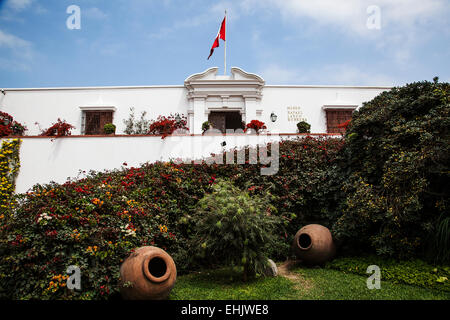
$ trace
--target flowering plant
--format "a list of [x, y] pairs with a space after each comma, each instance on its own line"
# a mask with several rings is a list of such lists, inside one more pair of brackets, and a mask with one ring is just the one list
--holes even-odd
[[1, 144], [0, 155], [1, 162], [0, 163], [0, 214], [8, 208], [14, 208], [14, 200], [12, 197], [15, 187], [15, 181], [17, 177], [20, 166], [20, 148], [21, 140], [17, 139], [11, 140], [3, 140]]
[[[152, 121], [150, 125], [149, 132], [147, 133], [156, 135], [161, 134], [163, 139], [169, 135], [171, 135], [175, 130], [180, 129], [184, 129], [188, 130], [187, 126], [187, 119], [184, 115], [174, 114], [176, 115], [171, 114], [169, 117], [163, 116], [158, 116], [157, 120]], [[178, 117], [181, 119], [177, 120], [177, 118]]]
[[25, 126], [16, 121], [14, 121], [13, 117], [7, 113], [3, 112], [0, 112], [0, 137], [14, 135], [21, 136], [27, 129]]
[[58, 118], [57, 122], [47, 129], [42, 131], [41, 136], [66, 136], [71, 135], [71, 129], [75, 129], [75, 127], [63, 120], [62, 121]]
[[339, 128], [344, 129], [344, 131], [348, 131], [347, 130], [351, 123], [351, 119], [348, 120], [342, 123], [337, 126]]
[[262, 129], [267, 129], [267, 126], [266, 128], [265, 123], [257, 120], [252, 120], [251, 122], [246, 125], [246, 127], [245, 131], [249, 130], [247, 129], [252, 129], [256, 131], [257, 133]]
[[[176, 164], [172, 162], [148, 163], [139, 168], [129, 167], [110, 172], [90, 172], [84, 179], [70, 180], [63, 184], [51, 183], [44, 185], [36, 185], [25, 194], [17, 194], [14, 208], [10, 205], [12, 199], [0, 209], [0, 299], [113, 299], [119, 296], [118, 282], [120, 265], [137, 247], [151, 245], [165, 249], [173, 258], [179, 271], [184, 272], [207, 266], [209, 262], [217, 265], [217, 261], [197, 258], [198, 247], [189, 241], [195, 234], [197, 203], [206, 195], [210, 193], [221, 178], [227, 178], [241, 190], [233, 207], [249, 212], [249, 216], [244, 215], [240, 219], [256, 218], [252, 212], [255, 200], [238, 199], [248, 193], [254, 199], [261, 197], [277, 208], [277, 212], [271, 210], [270, 215], [279, 216], [285, 222], [275, 231], [277, 242], [263, 253], [274, 259], [284, 260], [288, 254], [293, 235], [305, 221], [313, 221], [329, 226], [336, 208], [336, 190], [340, 190], [340, 184], [336, 184], [327, 170], [334, 167], [336, 154], [342, 144], [342, 139], [323, 139], [305, 138], [297, 141], [281, 141], [280, 146], [280, 172], [276, 175], [260, 176], [260, 165], [240, 165]], [[82, 272], [82, 291], [70, 290], [52, 278], [65, 274], [69, 265], [79, 266]], [[250, 266], [254, 258], [248, 250], [245, 258], [241, 255], [237, 263]], [[267, 197], [265, 191], [269, 185], [273, 185], [272, 197]], [[231, 227], [222, 221], [221, 235]], [[253, 250], [251, 238], [246, 248]], [[241, 221], [240, 226], [246, 229], [251, 228]], [[218, 228], [218, 221], [214, 221], [214, 228]], [[265, 214], [269, 204], [262, 209]]]

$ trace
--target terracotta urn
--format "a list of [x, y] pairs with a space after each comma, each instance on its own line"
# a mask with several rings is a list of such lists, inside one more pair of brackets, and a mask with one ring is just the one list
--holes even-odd
[[169, 254], [163, 250], [159, 248], [151, 246], [145, 246], [137, 249], [124, 261], [120, 268], [120, 290], [123, 298], [129, 300], [161, 300], [167, 298], [175, 283], [177, 273], [175, 263]]
[[335, 245], [334, 245], [331, 233], [328, 228], [318, 224], [311, 224], [303, 227], [295, 235], [293, 243], [294, 252], [297, 257], [305, 263], [311, 265], [317, 265], [322, 264], [334, 257], [335, 253]]

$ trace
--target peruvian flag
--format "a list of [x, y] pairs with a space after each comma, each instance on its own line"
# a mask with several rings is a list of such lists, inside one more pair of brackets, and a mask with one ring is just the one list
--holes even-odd
[[209, 59], [213, 53], [215, 48], [219, 47], [219, 39], [221, 39], [224, 41], [226, 41], [226, 15], [223, 20], [220, 28], [210, 51], [210, 55], [208, 57], [208, 61]]

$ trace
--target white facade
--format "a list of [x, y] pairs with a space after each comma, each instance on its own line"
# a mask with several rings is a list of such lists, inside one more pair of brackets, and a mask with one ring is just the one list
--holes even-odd
[[[234, 67], [229, 76], [217, 75], [218, 68], [211, 68], [202, 73], [192, 75], [185, 80], [184, 85], [176, 86], [95, 87], [75, 88], [51, 88], [3, 89], [4, 94], [0, 94], [0, 111], [10, 113], [15, 120], [27, 126], [26, 135], [38, 135], [41, 131], [35, 123], [39, 123], [41, 129], [47, 128], [60, 118], [75, 126], [72, 135], [83, 135], [83, 112], [90, 110], [114, 110], [113, 122], [117, 127], [116, 134], [122, 134], [124, 129], [123, 121], [129, 117], [131, 107], [135, 107], [135, 115], [139, 116], [141, 111], [147, 111], [147, 119], [155, 119], [160, 115], [168, 115], [173, 112], [187, 115], [190, 134], [200, 134], [202, 123], [208, 120], [209, 113], [217, 111], [236, 111], [240, 113], [243, 121], [259, 120], [265, 122], [269, 131], [276, 130], [282, 133], [295, 133], [297, 122], [304, 120], [311, 124], [311, 133], [327, 133], [325, 109], [329, 108], [348, 109], [352, 110], [361, 107], [363, 102], [369, 101], [382, 92], [391, 89], [389, 87], [321, 86], [306, 86], [266, 85], [264, 80], [259, 76]], [[276, 122], [272, 122], [269, 116], [273, 113], [278, 116]]]

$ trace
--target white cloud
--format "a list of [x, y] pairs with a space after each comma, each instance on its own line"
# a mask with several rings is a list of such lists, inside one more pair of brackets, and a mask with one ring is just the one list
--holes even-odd
[[6, 3], [7, 6], [15, 10], [20, 11], [25, 9], [30, 6], [33, 1], [34, 0], [7, 0]]
[[6, 47], [12, 49], [26, 48], [30, 46], [32, 44], [31, 43], [18, 37], [11, 34], [6, 33], [1, 30], [0, 31], [0, 47]]
[[377, 5], [381, 10], [381, 19], [383, 27], [400, 25], [407, 26], [412, 26], [432, 20], [438, 16], [445, 17], [445, 12], [449, 10], [450, 6], [447, 0], [379, 0], [375, 1], [371, 0], [301, 0], [241, 0], [241, 7], [246, 10], [258, 8], [274, 8], [279, 10], [286, 21], [296, 24], [299, 19], [311, 19], [316, 22], [318, 26], [335, 26], [347, 31], [355, 32], [362, 35], [369, 33], [366, 24], [368, 17], [367, 8], [372, 5]]
[[227, 12], [227, 23], [232, 23], [233, 20], [239, 19], [240, 15], [240, 7], [228, 1], [222, 1], [211, 6], [204, 12], [179, 21], [175, 21], [171, 26], [167, 26], [160, 28], [157, 32], [149, 33], [149, 38], [159, 39], [164, 38], [169, 35], [181, 29], [186, 28], [198, 27], [209, 23], [213, 21], [217, 23], [217, 29], [211, 29], [212, 40], [216, 33], [224, 16], [225, 9]]
[[109, 16], [97, 7], [93, 7], [91, 8], [85, 9], [81, 9], [81, 13], [83, 17], [84, 16], [88, 18], [99, 20], [105, 19]]
[[[390, 59], [405, 67], [410, 63], [416, 48], [427, 41], [431, 37], [430, 30], [435, 30], [446, 34], [450, 33], [447, 22], [450, 11], [450, 1], [444, 0], [340, 0], [241, 0], [241, 6], [242, 10], [275, 10], [280, 13], [285, 23], [292, 25], [292, 34], [313, 37], [319, 29], [329, 32], [340, 32], [343, 36], [351, 37], [356, 40], [370, 42], [372, 47]], [[380, 9], [381, 29], [368, 29], [367, 24], [368, 19], [372, 13], [367, 12], [368, 6], [377, 5]], [[300, 22], [305, 28], [297, 28]]]
[[300, 79], [302, 78], [299, 73], [295, 71], [291, 68], [287, 69], [275, 64], [272, 64], [267, 66], [263, 69], [258, 72], [268, 84], [286, 84], [291, 83], [289, 84], [299, 83]]
[[2, 56], [0, 64], [2, 68], [9, 68], [13, 70], [29, 70], [29, 65], [35, 55], [32, 49], [32, 43], [28, 41], [22, 39], [14, 35], [4, 32], [0, 29], [0, 49], [4, 48], [7, 50], [2, 52]]

